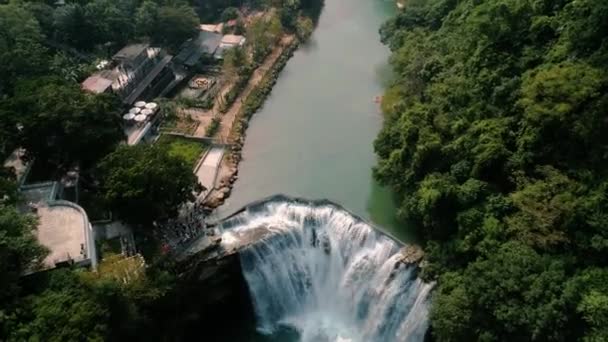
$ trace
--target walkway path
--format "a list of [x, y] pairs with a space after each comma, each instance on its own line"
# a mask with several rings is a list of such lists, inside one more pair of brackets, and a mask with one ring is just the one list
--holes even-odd
[[272, 67], [285, 48], [296, 38], [292, 35], [286, 35], [282, 37], [280, 44], [277, 45], [263, 63], [254, 72], [245, 88], [236, 99], [228, 111], [222, 117], [222, 121], [219, 133], [218, 134], [220, 141], [227, 142], [234, 123], [237, 116], [241, 109], [242, 104], [261, 81], [266, 74]]
[[207, 190], [202, 192], [199, 198], [203, 200], [207, 195], [214, 187], [216, 176], [217, 176], [218, 168], [224, 154], [224, 148], [215, 146], [211, 148], [204, 158], [199, 167], [194, 171], [199, 181]]

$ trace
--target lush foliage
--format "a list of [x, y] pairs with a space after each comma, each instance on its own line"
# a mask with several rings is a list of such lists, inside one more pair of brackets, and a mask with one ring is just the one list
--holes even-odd
[[241, 47], [236, 47], [227, 50], [224, 54], [223, 59], [222, 70], [227, 79], [232, 79], [240, 75], [244, 72], [246, 73], [246, 71], [242, 69], [248, 67], [247, 62], [247, 57], [245, 49]]
[[208, 137], [213, 137], [218, 131], [220, 127], [221, 122], [221, 118], [218, 117], [214, 117], [208, 126], [205, 131], [205, 136]]
[[[166, 332], [157, 329], [155, 322], [159, 322], [158, 311], [163, 312], [163, 299], [174, 281], [168, 273], [154, 266], [140, 269], [135, 277], [130, 275], [128, 283], [124, 281], [124, 276], [115, 276], [115, 267], [108, 269], [103, 261], [97, 273], [67, 269], [33, 273], [40, 265], [47, 252], [46, 248], [40, 246], [35, 236], [37, 221], [34, 216], [19, 213], [12, 204], [2, 203], [0, 207], [0, 341], [85, 341], [150, 339]], [[0, 188], [0, 199], [5, 197], [4, 188]], [[10, 181], [3, 173], [0, 179]]]
[[118, 48], [136, 38], [149, 37], [155, 42], [170, 47], [178, 46], [188, 38], [194, 35], [200, 19], [192, 7], [182, 1], [168, 2], [157, 0], [94, 0], [84, 2], [80, 1], [69, 1], [66, 5], [53, 7], [42, 2], [11, 3], [0, 7], [0, 18], [7, 18], [0, 21], [0, 32], [8, 33], [0, 38], [0, 47], [2, 47], [2, 62], [11, 63], [9, 70], [24, 75], [36, 73], [47, 64], [42, 58], [45, 52], [41, 44], [46, 39], [51, 46], [70, 47], [82, 51], [92, 51], [107, 52], [106, 46]]
[[250, 24], [247, 31], [247, 43], [251, 46], [253, 54], [253, 62], [257, 64], [262, 63], [265, 57], [271, 52], [274, 45], [281, 36], [283, 29], [280, 19], [275, 14], [269, 18], [263, 17], [254, 19]]
[[19, 214], [14, 207], [0, 204], [0, 304], [0, 336], [5, 327], [5, 320], [12, 308], [17, 304], [17, 300], [20, 290], [18, 284], [18, 280], [22, 273], [28, 270], [35, 270], [40, 264], [43, 258], [46, 254], [46, 250], [38, 244], [34, 234], [36, 227], [36, 221], [34, 217]]
[[308, 40], [312, 34], [314, 29], [314, 25], [312, 19], [311, 19], [307, 17], [298, 18], [298, 19], [296, 23], [296, 33], [299, 39], [304, 42]]
[[105, 94], [96, 96], [84, 92], [75, 84], [52, 78], [38, 78], [33, 80], [17, 83], [15, 96], [0, 105], [0, 118], [11, 126], [11, 139], [26, 149], [29, 156], [51, 161], [59, 165], [75, 162], [90, 163], [110, 152], [123, 137], [117, 101], [113, 96]]
[[9, 5], [0, 5], [0, 95], [11, 87], [18, 78], [22, 78], [39, 75], [45, 71], [48, 63], [46, 60], [46, 50], [42, 44], [43, 36], [38, 21], [25, 9], [16, 5], [11, 4]]
[[239, 13], [237, 8], [235, 7], [229, 7], [224, 10], [223, 11], [221, 15], [221, 20], [222, 22], [226, 22], [230, 20], [236, 19], [239, 17]]
[[220, 107], [220, 112], [225, 113], [228, 111], [234, 102], [248, 84], [249, 80], [253, 73], [253, 67], [249, 64], [245, 64], [244, 66], [237, 68], [233, 67], [232, 58], [235, 55], [228, 55], [228, 61], [224, 65], [224, 73], [226, 77], [231, 77], [229, 76], [237, 77], [234, 84], [229, 91], [224, 94], [221, 100]]
[[2, 322], [4, 330], [0, 335], [4, 340], [11, 341], [84, 341], [96, 341], [136, 339], [147, 339], [155, 336], [156, 331], [149, 318], [155, 314], [152, 309], [166, 293], [172, 280], [166, 272], [149, 271], [136, 280], [125, 283], [120, 279], [84, 271], [64, 269], [33, 275], [21, 282], [27, 287], [27, 292], [19, 300], [18, 306], [9, 311], [10, 315]]
[[499, 340], [527, 341], [606, 340], [607, 299], [608, 201], [606, 114], [608, 106], [608, 2], [589, 0], [487, 0], [410, 0], [403, 11], [384, 25], [380, 33], [393, 52], [391, 62], [396, 74], [394, 85], [387, 90], [382, 106], [387, 121], [374, 146], [380, 160], [374, 174], [381, 182], [391, 185], [402, 198], [400, 214], [415, 223], [426, 243], [428, 259], [423, 276], [439, 280], [432, 311], [432, 333], [438, 341]]
[[176, 213], [180, 204], [192, 199], [193, 193], [198, 187], [198, 183], [192, 171], [192, 165], [182, 157], [171, 154], [166, 144], [123, 146], [103, 159], [99, 166], [101, 177], [103, 195], [108, 204], [120, 217], [126, 221], [138, 224], [148, 224], [157, 219], [168, 217]]
[[168, 6], [163, 6], [159, 7], [158, 12], [153, 14], [155, 18], [151, 31], [146, 33], [151, 37], [153, 41], [162, 45], [176, 49], [186, 40], [195, 36], [198, 31], [199, 20], [193, 9], [185, 5], [181, 5], [176, 7]]
[[53, 13], [53, 24], [50, 31], [47, 35], [77, 48], [82, 49], [91, 49], [97, 44], [102, 44], [108, 42], [120, 44], [126, 43], [130, 37], [132, 37], [135, 31], [134, 23], [131, 18], [136, 3], [129, 0], [121, 0], [117, 1], [109, 0], [95, 0], [85, 4], [81, 4], [77, 2], [58, 7]]

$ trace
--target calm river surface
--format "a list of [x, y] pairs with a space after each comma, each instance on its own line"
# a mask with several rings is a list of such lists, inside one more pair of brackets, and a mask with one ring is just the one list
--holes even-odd
[[392, 233], [402, 240], [409, 240], [408, 236], [395, 220], [395, 206], [391, 193], [374, 182], [371, 169], [376, 162], [372, 144], [382, 124], [382, 116], [374, 97], [381, 94], [390, 74], [387, 62], [389, 51], [379, 40], [378, 28], [395, 10], [395, 2], [384, 0], [325, 0], [325, 5], [317, 27], [309, 43], [302, 46], [288, 62], [264, 107], [251, 119], [239, 169], [239, 178], [227, 203], [220, 208], [219, 214], [222, 218], [250, 202], [278, 193], [313, 199], [330, 199]]

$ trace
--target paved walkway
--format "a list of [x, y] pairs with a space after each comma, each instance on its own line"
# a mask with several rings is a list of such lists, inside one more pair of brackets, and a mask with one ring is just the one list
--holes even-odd
[[203, 191], [199, 197], [201, 200], [205, 198], [210, 191], [210, 190], [214, 188], [216, 176], [217, 176], [218, 168], [224, 154], [224, 148], [215, 146], [211, 148], [198, 168], [195, 172], [197, 177], [199, 181], [207, 190]]

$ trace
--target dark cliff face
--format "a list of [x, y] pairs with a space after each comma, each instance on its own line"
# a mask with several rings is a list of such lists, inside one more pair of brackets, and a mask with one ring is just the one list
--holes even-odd
[[167, 340], [218, 341], [226, 341], [226, 332], [234, 329], [235, 324], [242, 326], [242, 322], [251, 322], [252, 327], [255, 323], [254, 312], [246, 281], [243, 277], [240, 259], [238, 253], [227, 254], [209, 259], [206, 258], [206, 253], [198, 253], [180, 262], [176, 267], [179, 274], [177, 285], [171, 296], [171, 307], [174, 313], [168, 313], [172, 331], [178, 332], [179, 336], [170, 336]]

